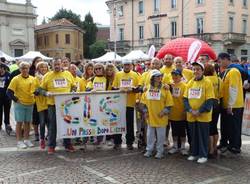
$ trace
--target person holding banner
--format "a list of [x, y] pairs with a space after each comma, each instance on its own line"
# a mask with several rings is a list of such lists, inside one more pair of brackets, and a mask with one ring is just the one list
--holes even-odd
[[[96, 63], [94, 66], [94, 73], [95, 77], [91, 78], [89, 82], [88, 82], [86, 87], [86, 91], [93, 91], [91, 92], [100, 91], [106, 91], [108, 86], [107, 84], [107, 80], [105, 76], [105, 70], [104, 65], [100, 63]], [[98, 149], [99, 147], [100, 149], [100, 145], [103, 140], [103, 136], [97, 136], [96, 138], [95, 136], [94, 145], [96, 145]]]
[[[49, 137], [48, 143], [49, 147], [48, 150], [48, 154], [52, 154], [55, 153], [56, 141], [57, 132], [56, 119], [56, 112], [55, 103], [53, 95], [53, 93], [68, 93], [76, 90], [75, 82], [73, 77], [70, 72], [63, 70], [62, 65], [62, 61], [59, 57], [53, 61], [53, 67], [52, 71], [48, 72], [44, 77], [41, 84], [41, 93], [46, 95], [47, 97], [48, 110], [49, 130]], [[75, 148], [72, 146], [71, 141], [70, 139], [64, 139], [63, 142], [65, 149], [70, 152], [75, 152]]]
[[[45, 96], [39, 95], [39, 93], [36, 89], [35, 97], [36, 104], [39, 117], [40, 133], [40, 147], [41, 149], [45, 149], [45, 125], [49, 126], [48, 125], [48, 109], [47, 100]], [[36, 67], [35, 80], [36, 88], [37, 90], [39, 88], [43, 78], [45, 74], [49, 71], [49, 67], [47, 62], [41, 61], [43, 62], [39, 62]]]
[[87, 63], [84, 68], [84, 73], [82, 77], [84, 82], [85, 87], [86, 86], [89, 80], [93, 77], [94, 77], [94, 65], [91, 61], [90, 63]]
[[[134, 110], [136, 99], [136, 93], [139, 92], [138, 84], [139, 82], [139, 76], [136, 72], [132, 71], [132, 61], [130, 60], [123, 60], [123, 71], [118, 72], [116, 73], [114, 81], [112, 85], [112, 89], [115, 90], [121, 89], [120, 90], [128, 93], [127, 98], [126, 119], [126, 126], [127, 130], [126, 139], [127, 149], [129, 150], [133, 150], [133, 143], [135, 139], [134, 134]], [[122, 135], [120, 134], [118, 135], [114, 135], [114, 149], [118, 149], [121, 147], [122, 139]]]
[[76, 93], [77, 92], [84, 92], [86, 89], [86, 85], [83, 79], [77, 76], [77, 71], [78, 69], [76, 65], [74, 64], [70, 64], [69, 71], [72, 75], [74, 78], [75, 84], [77, 87]]
[[[9, 86], [7, 90], [7, 94], [14, 102], [14, 109], [16, 124], [16, 129], [17, 147], [21, 149], [24, 149], [28, 147], [32, 147], [34, 146], [30, 140], [29, 141], [30, 123], [32, 122], [32, 118], [33, 106], [35, 102], [34, 95], [33, 93], [35, 92], [34, 77], [30, 76], [29, 73], [30, 64], [26, 62], [21, 62], [19, 66], [21, 74], [18, 75], [12, 79]], [[22, 125], [23, 123], [24, 135], [24, 141], [21, 141], [22, 133]]]
[[214, 93], [212, 84], [209, 79], [203, 76], [204, 70], [204, 65], [199, 62], [192, 63], [195, 77], [187, 85], [187, 87], [184, 93], [184, 106], [187, 113], [187, 118], [188, 124], [191, 134], [191, 154], [188, 158], [189, 161], [197, 160], [198, 163], [203, 163], [207, 162], [208, 153], [209, 133], [209, 123], [212, 119], [212, 109], [214, 98]]
[[230, 55], [226, 53], [220, 53], [218, 56], [218, 61], [222, 68], [226, 68], [222, 79], [223, 83], [222, 100], [222, 104], [223, 110], [222, 108], [221, 123], [221, 132], [220, 149], [221, 153], [225, 154], [230, 153], [237, 154], [241, 152], [241, 138], [242, 120], [244, 103], [243, 96], [243, 90], [241, 74], [239, 70], [231, 67]]
[[[163, 74], [158, 70], [152, 70], [151, 73], [150, 85], [147, 87], [147, 91], [143, 93], [141, 103], [144, 104], [144, 109], [143, 111], [145, 115], [145, 118], [148, 120], [147, 125], [147, 142], [146, 153], [143, 155], [146, 157], [151, 157], [152, 155], [155, 144], [155, 140], [157, 140], [156, 146], [157, 152], [155, 156], [155, 158], [160, 159], [164, 157], [164, 144], [166, 132], [166, 128], [168, 121], [168, 114], [170, 113], [170, 109], [173, 105], [173, 100], [171, 94], [169, 90], [165, 90], [164, 87], [161, 82]], [[155, 136], [155, 132], [156, 134], [156, 139]]]

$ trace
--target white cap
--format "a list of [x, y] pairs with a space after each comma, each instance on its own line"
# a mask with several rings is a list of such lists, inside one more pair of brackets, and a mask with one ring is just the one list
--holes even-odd
[[122, 60], [122, 64], [132, 64], [132, 61], [127, 59], [123, 59], [125, 60]]
[[151, 78], [155, 76], [162, 76], [163, 75], [159, 70], [155, 69], [154, 68], [151, 72]]
[[204, 64], [198, 61], [194, 62], [193, 61], [192, 65], [197, 65], [201, 66], [201, 67], [204, 71], [205, 66], [204, 68]]

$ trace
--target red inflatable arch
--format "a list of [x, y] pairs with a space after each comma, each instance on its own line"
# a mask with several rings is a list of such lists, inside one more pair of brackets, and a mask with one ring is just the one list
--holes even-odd
[[198, 39], [192, 38], [178, 38], [168, 42], [161, 48], [157, 54], [156, 58], [162, 59], [166, 54], [170, 54], [174, 56], [174, 57], [179, 56], [183, 58], [185, 62], [192, 62], [197, 60], [200, 55], [207, 55], [211, 58], [210, 59], [214, 60], [216, 59], [216, 55], [213, 49], [206, 43], [205, 42]]

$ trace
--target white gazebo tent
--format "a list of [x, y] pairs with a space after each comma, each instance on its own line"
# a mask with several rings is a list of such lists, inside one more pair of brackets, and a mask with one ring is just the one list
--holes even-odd
[[2, 51], [0, 51], [0, 58], [3, 57], [8, 61], [14, 61], [15, 59], [15, 58], [10, 56], [6, 54]]
[[98, 58], [92, 59], [93, 62], [104, 62], [102, 63], [113, 61], [120, 61], [122, 60], [121, 56], [120, 56], [114, 52], [108, 52], [102, 56]]
[[132, 51], [123, 57], [122, 58], [122, 59], [135, 60], [145, 60], [150, 59], [150, 57], [142, 51], [140, 50], [134, 50]]
[[36, 57], [40, 57], [44, 60], [50, 60], [54, 59], [46, 56], [45, 56], [39, 52], [37, 51], [30, 51], [24, 55], [20, 57], [15, 58], [21, 60], [30, 61], [32, 60]]

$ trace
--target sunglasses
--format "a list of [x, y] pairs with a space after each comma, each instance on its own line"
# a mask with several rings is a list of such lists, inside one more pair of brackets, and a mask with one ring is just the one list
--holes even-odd
[[102, 68], [95, 68], [95, 70], [102, 70]]

